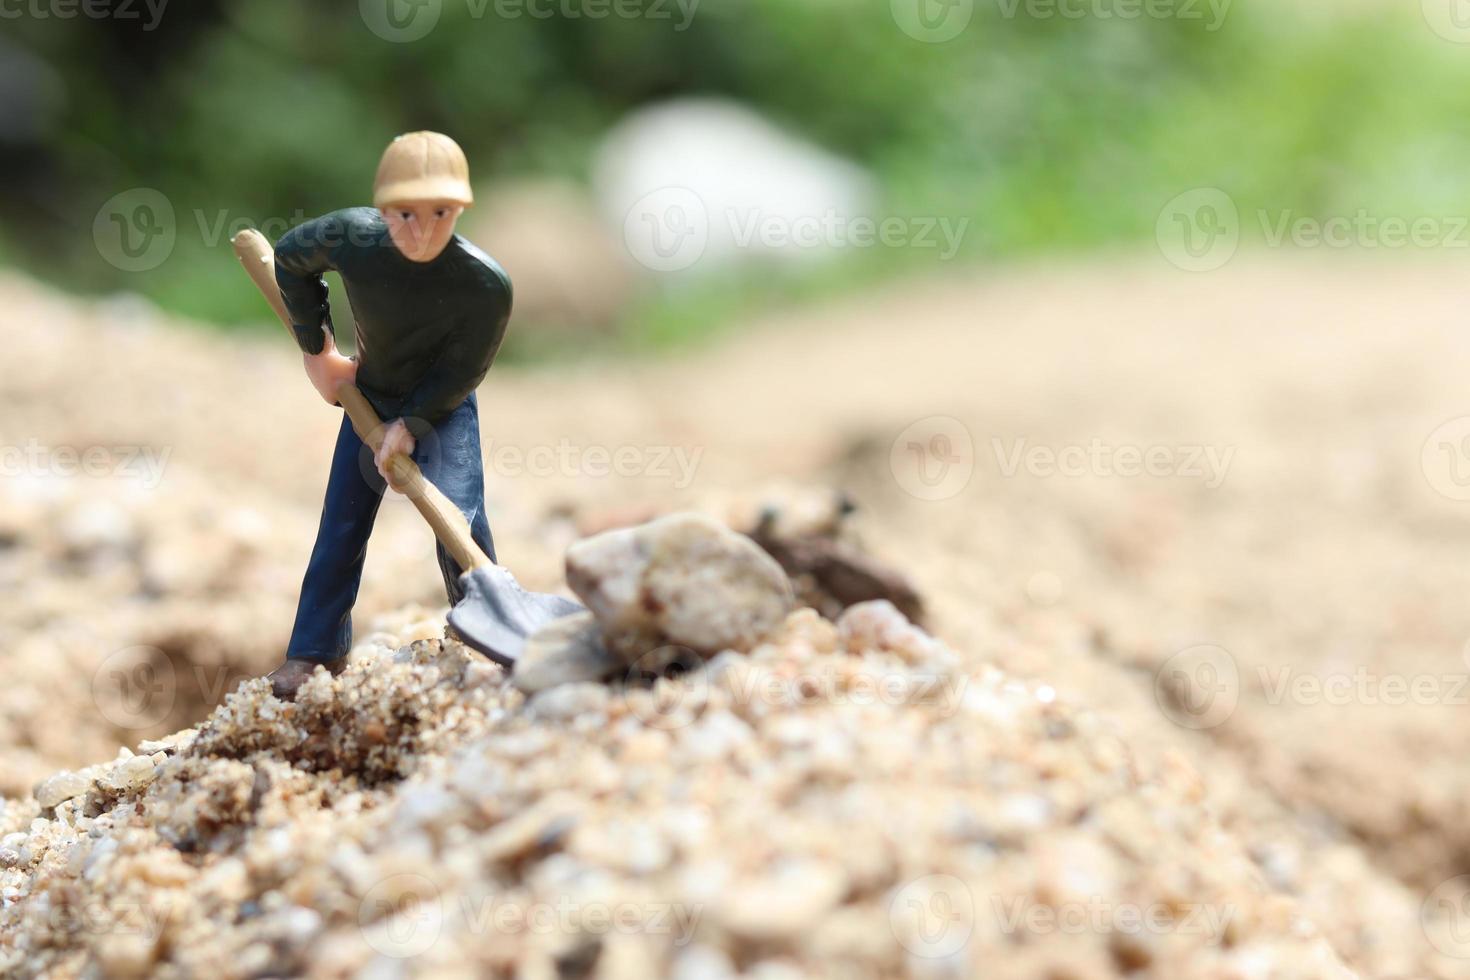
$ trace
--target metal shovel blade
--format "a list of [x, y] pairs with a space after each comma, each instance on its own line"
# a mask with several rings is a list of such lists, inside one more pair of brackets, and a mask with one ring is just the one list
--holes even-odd
[[549, 622], [585, 610], [581, 604], [561, 596], [525, 591], [507, 570], [497, 566], [485, 566], [468, 571], [460, 580], [465, 596], [449, 613], [449, 621], [464, 643], [505, 667], [511, 667], [530, 636]]

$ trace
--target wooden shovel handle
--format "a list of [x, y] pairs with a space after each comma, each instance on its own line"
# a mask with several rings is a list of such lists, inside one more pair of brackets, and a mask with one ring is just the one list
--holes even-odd
[[[393, 488], [407, 496], [429, 524], [439, 540], [464, 572], [494, 564], [473, 540], [470, 527], [460, 510], [427, 479], [409, 456], [398, 452], [387, 463]], [[235, 252], [245, 269], [287, 329], [291, 331], [291, 322], [276, 281], [273, 251], [269, 242], [255, 229], [246, 229], [231, 239]], [[375, 453], [381, 444], [384, 427], [375, 410], [355, 385], [345, 382], [337, 391], [338, 400], [351, 420], [356, 433]]]

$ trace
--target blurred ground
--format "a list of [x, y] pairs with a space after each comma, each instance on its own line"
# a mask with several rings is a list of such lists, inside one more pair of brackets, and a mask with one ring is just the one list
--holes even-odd
[[[493, 372], [481, 393], [493, 522], [502, 559], [531, 585], [557, 587], [561, 549], [576, 533], [653, 508], [700, 506], [732, 513], [788, 486], [849, 489], [868, 546], [912, 575], [932, 606], [932, 631], [967, 659], [1054, 687], [1059, 703], [1098, 713], [1143, 755], [1198, 769], [1206, 807], [1254, 865], [1264, 889], [1292, 896], [1346, 965], [1365, 976], [1470, 976], [1420, 910], [1440, 883], [1470, 871], [1465, 767], [1469, 569], [1456, 552], [1468, 536], [1456, 465], [1470, 465], [1453, 420], [1470, 414], [1460, 381], [1470, 342], [1458, 327], [1462, 290], [1451, 262], [1274, 259], [1192, 277], [1150, 260], [1008, 268], [897, 286], [818, 309], [772, 317], [720, 345], [655, 361]], [[13, 276], [0, 279], [10, 370], [0, 382], [0, 444], [36, 448], [0, 485], [0, 664], [0, 735], [8, 749], [0, 790], [19, 799], [51, 771], [104, 760], [118, 747], [197, 722], [239, 678], [267, 671], [282, 649], [312, 534], [336, 418], [312, 397], [287, 343], [248, 342], [175, 329], [144, 307], [77, 303]], [[358, 635], [380, 626], [398, 638], [440, 600], [428, 536], [411, 507], [386, 504], [369, 562]], [[58, 477], [57, 448], [142, 446], [169, 452], [161, 480]], [[172, 685], [169, 698], [129, 698], [137, 683]], [[621, 457], [635, 475], [599, 475], [609, 466], [594, 446]], [[1166, 475], [1128, 475], [1132, 449]], [[686, 486], [678, 460], [698, 462]]]

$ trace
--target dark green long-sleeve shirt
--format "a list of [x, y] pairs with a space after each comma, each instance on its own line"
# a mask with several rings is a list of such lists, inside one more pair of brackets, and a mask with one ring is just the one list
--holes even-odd
[[333, 212], [293, 228], [275, 246], [276, 275], [300, 348], [308, 354], [319, 354], [325, 345], [322, 329], [332, 329], [324, 272], [335, 271], [341, 275], [356, 322], [357, 384], [384, 419], [419, 418], [434, 424], [459, 406], [485, 377], [503, 338], [511, 311], [512, 291], [508, 276], [491, 257], [457, 234], [439, 257], [428, 263], [411, 262], [392, 244], [385, 221], [376, 209], [361, 207]]

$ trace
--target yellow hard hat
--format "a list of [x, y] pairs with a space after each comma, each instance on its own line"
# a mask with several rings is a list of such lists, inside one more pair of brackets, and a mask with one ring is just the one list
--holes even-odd
[[374, 185], [374, 205], [380, 209], [390, 204], [427, 201], [452, 201], [468, 207], [473, 203], [465, 154], [456, 142], [443, 134], [426, 131], [419, 131], [398, 136], [385, 151], [379, 166]]

